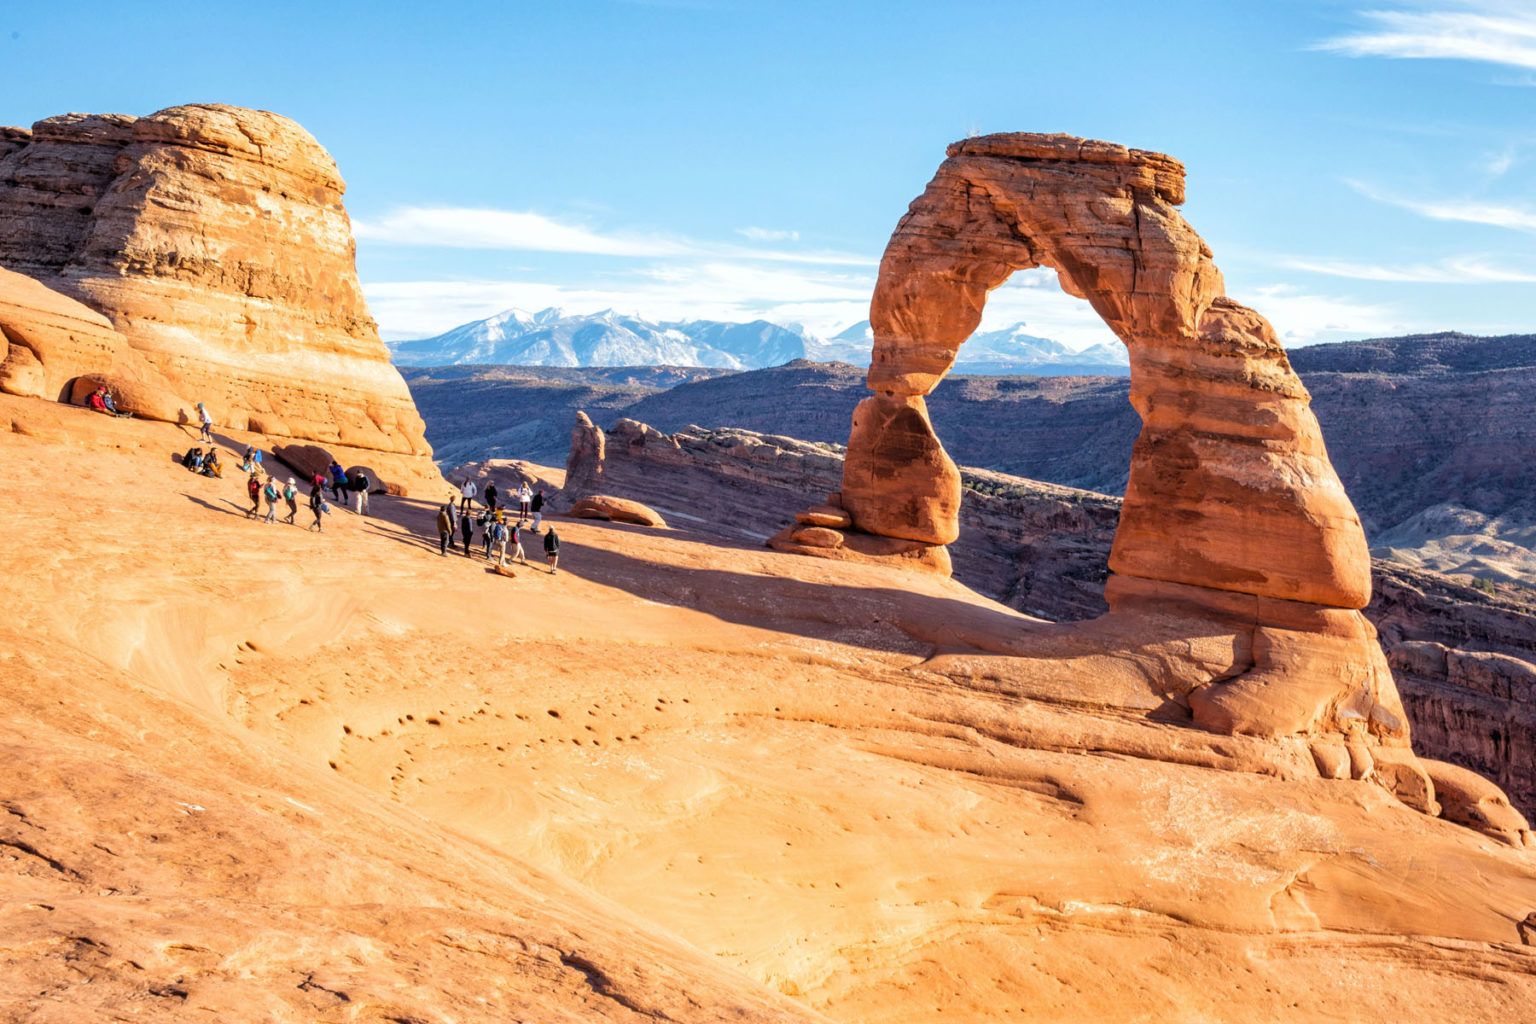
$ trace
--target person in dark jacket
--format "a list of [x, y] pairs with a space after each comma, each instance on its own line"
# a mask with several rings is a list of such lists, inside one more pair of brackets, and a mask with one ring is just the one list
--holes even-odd
[[345, 472], [339, 463], [333, 460], [328, 468], [331, 480], [331, 487], [333, 498], [338, 504], [344, 504], [344, 498], [343, 493], [348, 483]]
[[254, 468], [249, 471], [247, 486], [248, 496], [252, 506], [247, 512], [247, 518], [257, 518], [260, 513], [260, 504], [262, 485]]
[[437, 515], [437, 525], [440, 542], [440, 554], [446, 556], [454, 531], [454, 519], [455, 507], [453, 502], [449, 501], [439, 508]]
[[538, 534], [540, 529], [545, 498], [544, 488], [540, 488], [532, 499], [531, 506], [531, 510], [533, 514], [532, 532]]
[[349, 479], [349, 486], [355, 497], [355, 510], [358, 515], [367, 517], [369, 502], [368, 496], [372, 486], [372, 481], [366, 474], [359, 472]]
[[483, 492], [483, 501], [492, 513], [496, 512], [498, 505], [498, 490], [493, 481], [488, 481]]
[[314, 517], [314, 523], [308, 528], [313, 531], [323, 532], [322, 516], [326, 510], [326, 505], [322, 483], [317, 483], [313, 486], [309, 496], [309, 507]]
[[465, 557], [471, 557], [471, 543], [473, 538], [474, 524], [473, 518], [467, 514], [461, 514], [460, 519], [460, 529], [463, 541], [464, 551]]
[[560, 542], [553, 525], [544, 537], [544, 547], [551, 574], [556, 574], [558, 570], [558, 561], [560, 549]]

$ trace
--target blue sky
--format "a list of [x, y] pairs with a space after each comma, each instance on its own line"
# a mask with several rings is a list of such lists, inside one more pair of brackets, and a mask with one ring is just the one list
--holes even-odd
[[[764, 0], [605, 0], [505, 3], [134, 3], [10, 4], [0, 11], [0, 123], [20, 124], [72, 110], [145, 113], [180, 102], [221, 101], [275, 110], [301, 122], [334, 154], [347, 181], [362, 278], [386, 338], [421, 337], [513, 305], [587, 312], [610, 306], [654, 318], [795, 319], [824, 334], [864, 317], [879, 255], [894, 224], [957, 137], [991, 131], [1064, 131], [1172, 153], [1189, 167], [1187, 217], [1212, 245], [1232, 295], [1267, 314], [1291, 344], [1424, 330], [1506, 333], [1536, 329], [1536, 0], [1037, 2], [768, 2]], [[1036, 332], [1082, 345], [1108, 336], [1089, 309], [1038, 273], [1018, 275], [989, 303], [987, 327], [1024, 319]]]

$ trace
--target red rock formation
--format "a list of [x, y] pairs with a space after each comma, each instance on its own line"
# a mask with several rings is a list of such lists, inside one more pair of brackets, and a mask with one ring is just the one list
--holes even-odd
[[[1370, 560], [1359, 520], [1332, 467], [1305, 391], [1268, 321], [1228, 298], [1208, 247], [1175, 209], [1184, 199], [1184, 168], [1168, 156], [1065, 136], [1016, 134], [972, 138], [949, 147], [949, 157], [897, 227], [885, 253], [871, 308], [875, 347], [867, 381], [874, 394], [854, 414], [841, 496], [858, 536], [866, 534], [941, 546], [958, 536], [960, 477], [932, 431], [922, 399], [953, 365], [959, 347], [979, 324], [987, 293], [1020, 268], [1051, 267], [1068, 293], [1087, 300], [1130, 350], [1132, 403], [1143, 422], [1110, 559], [1109, 617], [1065, 640], [1083, 647], [1124, 644], [1132, 619], [1226, 636], [1214, 654], [1137, 670], [1127, 700], [1142, 686], [1185, 709], [1194, 723], [1210, 730], [1308, 742], [1320, 774], [1376, 779], [1413, 807], [1436, 814], [1432, 781], [1408, 750], [1408, 723], [1372, 626], [1359, 612], [1370, 599]], [[808, 553], [839, 552], [850, 542], [791, 545], [793, 533], [774, 545]], [[1035, 687], [1041, 667], [1019, 671]]]
[[[43, 120], [27, 136], [12, 132], [0, 149], [0, 265], [28, 275], [100, 312], [175, 392], [161, 402], [191, 419], [190, 401], [206, 401], [219, 426], [403, 456], [390, 467], [394, 476], [434, 479], [423, 424], [369, 317], [356, 274], [350, 225], [341, 199], [345, 187], [330, 156], [300, 126], [276, 114], [220, 105], [188, 105], [143, 117], [71, 114]], [[100, 369], [60, 353], [45, 374], [66, 378]]]
[[568, 514], [576, 518], [607, 520], [645, 526], [665, 528], [667, 524], [663, 517], [648, 506], [637, 501], [605, 495], [593, 495], [575, 501]]

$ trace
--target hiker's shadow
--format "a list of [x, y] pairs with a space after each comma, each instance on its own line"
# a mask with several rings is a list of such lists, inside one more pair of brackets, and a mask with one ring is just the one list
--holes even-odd
[[238, 516], [249, 519], [249, 509], [229, 499], [222, 499], [216, 503], [184, 492], [183, 496], [193, 503], [210, 510]]

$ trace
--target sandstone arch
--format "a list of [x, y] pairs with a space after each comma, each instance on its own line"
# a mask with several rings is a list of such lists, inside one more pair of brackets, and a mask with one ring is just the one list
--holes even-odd
[[[952, 366], [959, 347], [978, 325], [987, 293], [1021, 268], [1054, 268], [1066, 292], [1090, 302], [1131, 353], [1131, 400], [1143, 420], [1110, 563], [1109, 617], [1050, 635], [1053, 651], [1091, 652], [1146, 692], [1182, 706], [1194, 724], [1213, 730], [1305, 741], [1322, 775], [1377, 778], [1409, 803], [1434, 813], [1433, 785], [1408, 748], [1407, 722], [1372, 627], [1358, 612], [1370, 599], [1369, 555], [1358, 516], [1331, 465], [1308, 397], [1273, 329], [1262, 316], [1228, 298], [1210, 249], [1176, 209], [1184, 200], [1184, 167], [1168, 156], [1063, 135], [1002, 134], [954, 143], [935, 176], [901, 219], [883, 256], [870, 314], [875, 337], [867, 397], [854, 412], [840, 500], [853, 521], [841, 551], [944, 567], [943, 546], [958, 537], [960, 477], [929, 423], [924, 398]], [[1231, 637], [1231, 662], [1157, 670], [1133, 618], [1181, 614], [1200, 637], [1209, 621]], [[1078, 684], [1057, 660], [1044, 669], [1063, 690]], [[778, 546], [820, 555], [790, 532]]]

